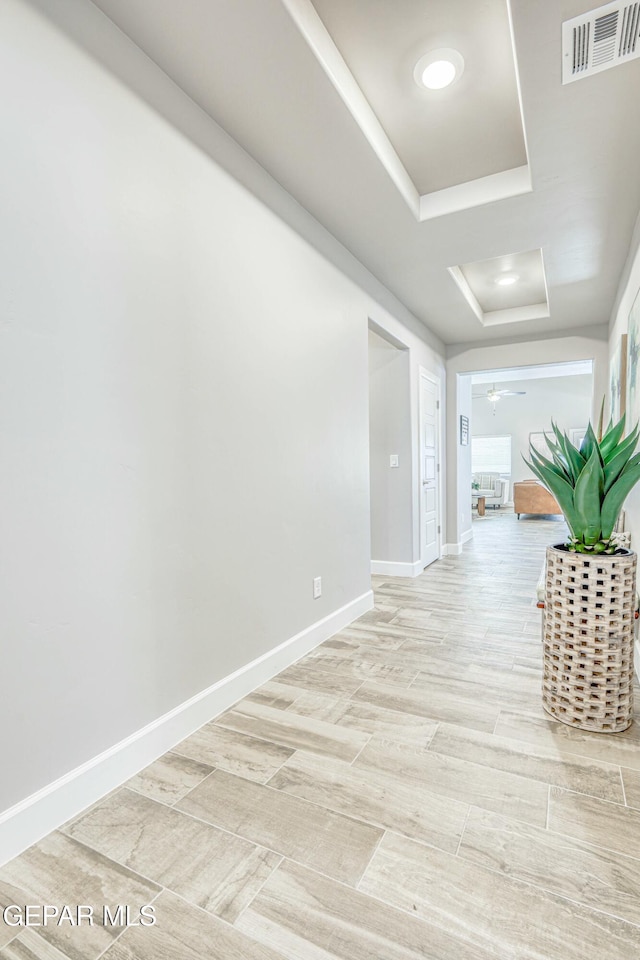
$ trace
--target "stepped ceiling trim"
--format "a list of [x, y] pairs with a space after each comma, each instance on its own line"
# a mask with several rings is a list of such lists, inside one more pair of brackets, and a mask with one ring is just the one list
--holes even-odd
[[[525, 165], [421, 195], [368, 101], [316, 10], [311, 0], [281, 0], [305, 40], [362, 132], [379, 161], [384, 168], [417, 221], [425, 221], [475, 207], [531, 192], [532, 185], [529, 161]], [[527, 159], [528, 152], [510, 9], [509, 24], [515, 67], [520, 116]]]

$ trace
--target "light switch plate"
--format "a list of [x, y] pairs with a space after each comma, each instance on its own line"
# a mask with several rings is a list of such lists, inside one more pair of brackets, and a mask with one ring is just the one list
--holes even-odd
[[399, 466], [399, 459], [398, 455], [390, 455], [390, 467], [393, 468], [398, 468]]

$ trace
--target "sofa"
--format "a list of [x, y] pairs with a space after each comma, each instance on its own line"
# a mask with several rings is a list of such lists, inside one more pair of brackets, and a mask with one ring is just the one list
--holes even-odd
[[498, 473], [474, 473], [472, 476], [472, 484], [479, 484], [478, 490], [472, 486], [472, 505], [477, 505], [478, 497], [485, 497], [485, 506], [491, 506], [495, 509], [506, 503], [508, 491], [508, 480], [503, 479]]
[[554, 496], [537, 480], [516, 481], [513, 486], [514, 494], [514, 511], [519, 519], [522, 514], [539, 515], [548, 515], [561, 514], [562, 510]]

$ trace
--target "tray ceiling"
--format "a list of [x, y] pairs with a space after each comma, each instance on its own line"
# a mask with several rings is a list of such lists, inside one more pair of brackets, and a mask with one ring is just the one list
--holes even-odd
[[[446, 0], [396, 0], [392, 3], [364, 0], [312, 0], [319, 16], [385, 131], [420, 194], [426, 194], [527, 164], [507, 6], [504, 0], [464, 0], [456, 3]], [[454, 48], [464, 57], [464, 72], [458, 81], [441, 90], [420, 89], [413, 78], [414, 68], [421, 55], [438, 48]]]
[[[640, 203], [637, 159], [640, 154], [640, 59], [571, 84], [562, 86], [562, 21], [585, 12], [585, 0], [563, 0], [563, 4], [509, 0], [510, 12], [531, 179], [518, 195], [479, 204], [471, 182], [421, 195], [404, 171], [421, 209], [429, 201], [432, 219], [420, 218], [411, 207], [410, 190], [399, 192], [400, 174], [372, 148], [373, 133], [356, 122], [355, 113], [318, 57], [292, 10], [310, 12], [318, 21], [348, 71], [317, 10], [331, 18], [323, 0], [254, 0], [95, 0], [95, 4], [311, 215], [307, 237], [344, 269], [342, 256], [312, 232], [312, 217], [425, 325], [449, 344], [556, 335], [587, 327], [602, 328], [610, 316]], [[502, 256], [507, 251], [528, 251], [543, 249], [548, 292], [548, 316], [503, 316], [500, 325], [484, 325], [451, 278], [448, 268]], [[443, 7], [438, 0], [424, 0], [425, 21], [450, 10], [453, 22], [459, 9], [486, 8], [485, 0], [452, 0]], [[404, 5], [405, 0], [344, 0], [344, 6], [357, 12], [366, 6], [373, 21]], [[403, 17], [388, 31], [390, 48], [399, 49]], [[423, 42], [409, 17], [405, 50]], [[398, 165], [404, 168], [373, 109], [368, 107]], [[167, 114], [179, 128], [181, 119], [167, 93]], [[126, 70], [114, 58], [109, 67], [130, 83]], [[456, 205], [439, 203], [437, 199], [457, 191]], [[96, 26], [87, 42], [97, 48], [101, 32]], [[146, 97], [150, 76], [138, 84], [138, 94]], [[371, 27], [376, 44], [382, 44], [380, 27]], [[162, 110], [163, 93], [157, 92], [153, 108]], [[440, 31], [441, 43], [456, 42]], [[498, 149], [497, 137], [486, 138]], [[290, 217], [297, 230], [297, 212]]]

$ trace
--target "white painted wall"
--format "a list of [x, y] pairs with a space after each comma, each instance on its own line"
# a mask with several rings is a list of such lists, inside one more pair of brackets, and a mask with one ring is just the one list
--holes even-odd
[[[143, 75], [150, 100], [156, 80], [200, 130], [204, 153], [21, 0], [5, 0], [0, 37], [0, 86], [12, 95], [0, 98], [1, 155], [0, 428], [4, 466], [0, 479], [3, 522], [0, 567], [3, 661], [0, 722], [5, 733], [0, 810], [9, 807], [367, 591], [370, 584], [367, 322], [371, 318], [409, 346], [412, 434], [416, 441], [418, 365], [443, 375], [442, 357], [404, 324], [349, 279], [210, 159], [219, 147], [229, 168], [236, 158], [247, 178], [256, 170], [207, 119], [119, 34], [110, 31], [111, 52], [122, 44], [122, 61]], [[289, 203], [267, 175], [255, 173], [254, 188]], [[323, 233], [322, 242], [338, 262], [344, 252]], [[323, 597], [312, 600], [312, 578], [323, 577]], [[73, 5], [92, 18], [91, 4]]]
[[[555, 420], [562, 430], [585, 427], [591, 415], [593, 379], [591, 375], [574, 376], [501, 382], [497, 385], [501, 389], [526, 391], [524, 396], [505, 397], [492, 405], [485, 398], [473, 400], [472, 435], [477, 436], [511, 435], [512, 441], [511, 457], [512, 463], [509, 497], [513, 498], [513, 483], [521, 480], [530, 479], [534, 476], [523, 461], [523, 456], [529, 457], [529, 433], [534, 432], [551, 432], [551, 419]], [[478, 384], [473, 387], [473, 394], [486, 393], [487, 386]]]
[[[369, 401], [371, 552], [372, 560], [378, 562], [413, 562], [412, 470], [412, 441], [410, 403], [410, 351], [400, 349], [371, 331], [369, 335]], [[391, 468], [390, 455], [397, 455], [399, 466]]]
[[[608, 343], [598, 338], [594, 330], [594, 336], [575, 336], [536, 341], [521, 341], [509, 343], [491, 344], [486, 346], [468, 345], [456, 346], [448, 349], [447, 370], [447, 403], [449, 414], [447, 421], [448, 449], [447, 462], [448, 476], [452, 475], [457, 463], [457, 436], [460, 411], [464, 412], [466, 397], [459, 396], [461, 379], [466, 380], [469, 373], [576, 360], [593, 360], [593, 403], [591, 413], [592, 417], [597, 416], [602, 398], [608, 391]], [[470, 457], [468, 458], [468, 473], [464, 474], [464, 464], [460, 465], [455, 486], [451, 483], [448, 488], [447, 515], [448, 538], [450, 542], [460, 542], [468, 527], [462, 517], [471, 480]]]
[[[609, 339], [610, 355], [614, 353], [621, 336], [628, 331], [629, 314], [634, 302], [640, 291], [640, 216], [635, 229], [627, 261], [618, 290], [615, 304], [611, 319]], [[629, 494], [625, 503], [625, 528], [632, 534], [632, 547], [637, 553], [640, 549], [640, 490], [638, 486]]]

